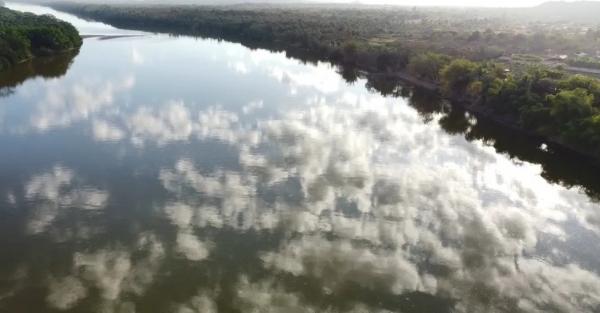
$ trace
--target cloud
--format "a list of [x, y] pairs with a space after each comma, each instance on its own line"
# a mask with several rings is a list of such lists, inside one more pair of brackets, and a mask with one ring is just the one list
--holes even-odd
[[38, 131], [43, 132], [60, 127], [66, 127], [75, 122], [89, 119], [93, 115], [106, 109], [114, 104], [115, 94], [131, 89], [135, 84], [135, 78], [132, 76], [128, 76], [115, 83], [111, 82], [94, 82], [90, 81], [78, 82], [68, 87], [62, 86], [55, 82], [46, 85], [46, 96], [36, 105], [36, 109], [30, 119], [31, 126]]
[[266, 253], [262, 258], [267, 266], [297, 275], [307, 275], [320, 278], [324, 282], [324, 287], [333, 290], [338, 290], [341, 283], [354, 282], [361, 285], [365, 285], [371, 288], [390, 291], [395, 294], [417, 290], [426, 291], [429, 286], [424, 285], [415, 265], [407, 260], [400, 252], [392, 253], [385, 251], [373, 251], [368, 248], [357, 248], [348, 240], [338, 240], [332, 241], [319, 237], [306, 237], [285, 244], [278, 253]]
[[243, 313], [258, 312], [268, 311], [269, 312], [317, 312], [315, 309], [309, 306], [296, 294], [287, 292], [268, 281], [256, 282], [250, 282], [247, 277], [242, 276], [239, 281], [236, 287], [237, 295], [235, 306]]
[[210, 107], [195, 114], [189, 110], [183, 101], [169, 101], [162, 109], [157, 111], [142, 107], [134, 114], [126, 119], [126, 123], [128, 131], [131, 135], [131, 139], [134, 143], [141, 144], [147, 142], [151, 142], [160, 146], [179, 141], [188, 141], [193, 138], [218, 140], [227, 143], [236, 143], [243, 139], [252, 138], [253, 132], [244, 133], [239, 130], [234, 128], [238, 121], [238, 115], [224, 111], [216, 107]]
[[339, 78], [339, 75], [329, 66], [321, 63], [319, 66], [311, 67], [304, 67], [295, 69], [290, 67], [271, 66], [269, 75], [277, 81], [289, 86], [291, 94], [296, 94], [299, 88], [311, 88], [325, 94], [333, 94], [341, 89], [342, 83]]
[[90, 187], [84, 186], [80, 186], [75, 179], [77, 175], [71, 170], [60, 166], [56, 166], [48, 172], [33, 177], [24, 185], [24, 192], [26, 200], [35, 205], [31, 216], [27, 224], [27, 229], [30, 234], [37, 234], [43, 232], [49, 228], [56, 218], [67, 209], [73, 208], [85, 210], [96, 210], [104, 208], [108, 200], [109, 196], [107, 192]]
[[366, 312], [381, 313], [392, 313], [390, 311], [361, 303], [355, 300], [351, 300], [343, 306], [345, 308], [322, 308], [309, 301], [299, 292], [289, 291], [275, 280], [270, 278], [255, 281], [251, 281], [246, 275], [240, 275], [236, 287], [237, 293], [233, 303], [239, 312], [245, 313], [258, 312], [274, 312], [281, 313], [286, 312], [309, 313], [313, 312], [338, 313], [362, 313]]
[[176, 242], [177, 246], [177, 251], [181, 253], [188, 259], [192, 261], [199, 261], [204, 259], [208, 257], [209, 251], [206, 244], [198, 239], [197, 237], [190, 233], [180, 232], [177, 236]]
[[133, 64], [136, 65], [142, 65], [145, 63], [145, 59], [144, 57], [139, 50], [135, 47], [133, 47], [131, 51], [131, 59]]
[[189, 206], [185, 204], [179, 203], [175, 203], [165, 207], [165, 211], [172, 223], [182, 229], [187, 229], [190, 225], [193, 215], [193, 209]]
[[129, 254], [125, 251], [120, 251], [102, 250], [92, 254], [76, 253], [74, 263], [76, 268], [80, 268], [84, 272], [88, 279], [94, 282], [96, 286], [102, 293], [102, 297], [108, 300], [116, 300], [119, 296], [121, 292], [123, 283], [129, 272], [132, 266]]
[[185, 303], [178, 305], [174, 312], [175, 313], [214, 313], [218, 312], [216, 303], [212, 296], [203, 291], [199, 291], [197, 295], [194, 296]]
[[162, 262], [165, 251], [162, 244], [154, 235], [145, 233], [140, 236], [136, 245], [130, 250], [123, 247], [110, 247], [87, 253], [76, 252], [73, 257], [73, 266], [71, 274], [61, 278], [51, 279], [48, 286], [49, 292], [47, 302], [52, 306], [61, 310], [71, 309], [80, 301], [88, 296], [87, 286], [95, 288], [99, 291], [101, 300], [100, 304], [102, 312], [135, 312], [135, 305], [131, 302], [125, 300], [134, 295], [141, 296], [153, 282]]
[[236, 61], [238, 62], [228, 62], [227, 66], [232, 69], [237, 73], [242, 74], [246, 74], [250, 71], [249, 70], [245, 63], [241, 61]]
[[47, 297], [46, 300], [50, 306], [60, 310], [67, 310], [73, 308], [79, 301], [87, 296], [87, 289], [78, 278], [70, 277], [66, 277], [61, 279], [51, 281], [48, 287], [50, 292]]
[[125, 134], [124, 131], [106, 121], [100, 120], [94, 120], [92, 127], [94, 139], [101, 141], [118, 141], [124, 138]]
[[192, 133], [193, 127], [191, 116], [189, 112], [182, 102], [173, 101], [167, 104], [166, 107], [155, 113], [147, 109], [143, 108], [129, 118], [128, 123], [129, 128], [135, 142], [143, 142], [149, 140], [155, 140], [159, 145], [174, 141], [183, 141], [188, 140]]
[[242, 110], [243, 114], [249, 114], [264, 107], [264, 101], [260, 100], [258, 101], [252, 101], [250, 102], [246, 105], [242, 107]]
[[[261, 253], [264, 268], [272, 272], [317, 279], [325, 290], [335, 291], [356, 285], [394, 295], [419, 291], [447, 299], [456, 299], [456, 312], [525, 312], [549, 310], [558, 312], [591, 311], [600, 306], [600, 277], [572, 260], [566, 263], [544, 256], [545, 262], [538, 261], [538, 242], [541, 234], [567, 243], [570, 238], [563, 225], [571, 218], [577, 218], [580, 227], [596, 232], [595, 212], [599, 208], [577, 190], [550, 184], [541, 177], [539, 166], [528, 164], [515, 165], [511, 160], [479, 142], [468, 142], [460, 136], [447, 136], [435, 123], [423, 124], [415, 111], [405, 106], [388, 105], [375, 95], [346, 95], [333, 103], [316, 96], [304, 109], [287, 111], [282, 117], [259, 122], [252, 140], [233, 135], [230, 143], [238, 147], [241, 169], [204, 171], [185, 159], [178, 161], [171, 169], [161, 170], [160, 178], [166, 190], [177, 196], [176, 206], [186, 209], [175, 210], [169, 205], [165, 211], [174, 224], [187, 230], [208, 227], [225, 227], [241, 230], [252, 229], [264, 231], [280, 228], [283, 234], [278, 249]], [[248, 299], [247, 307], [269, 307], [271, 298], [260, 294], [261, 286], [253, 286], [251, 296], [239, 294], [240, 298]], [[283, 296], [291, 310], [302, 305], [297, 296]], [[244, 125], [230, 124], [222, 131], [235, 133], [236, 129], [245, 129]], [[273, 200], [265, 195], [277, 195]]]
[[199, 261], [205, 259], [209, 256], [209, 245], [201, 240], [192, 233], [191, 223], [195, 213], [190, 206], [180, 203], [175, 203], [167, 206], [164, 210], [172, 223], [177, 227], [178, 231], [176, 242], [176, 250], [188, 259], [192, 261]]

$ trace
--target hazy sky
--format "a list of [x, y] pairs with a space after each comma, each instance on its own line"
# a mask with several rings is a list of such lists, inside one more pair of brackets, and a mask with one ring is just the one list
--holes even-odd
[[548, 1], [540, 0], [420, 0], [360, 0], [356, 1], [348, 0], [339, 0], [339, 2], [349, 2], [372, 3], [380, 3], [406, 5], [420, 5], [443, 6], [467, 6], [490, 7], [524, 7], [537, 5]]

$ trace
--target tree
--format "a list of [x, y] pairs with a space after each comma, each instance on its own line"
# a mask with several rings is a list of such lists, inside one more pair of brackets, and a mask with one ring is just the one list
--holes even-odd
[[564, 90], [555, 95], [549, 95], [547, 99], [550, 105], [551, 110], [551, 114], [560, 125], [562, 125], [591, 116], [594, 112], [593, 104], [594, 100], [594, 96], [590, 94], [587, 90], [580, 88], [572, 90]]
[[479, 68], [478, 64], [464, 59], [456, 59], [451, 62], [442, 69], [441, 74], [441, 81], [444, 93], [447, 95], [460, 95], [464, 94], [465, 90], [469, 85], [472, 82], [477, 78]]
[[592, 105], [595, 97], [584, 89], [578, 88], [573, 90], [564, 90], [555, 95], [548, 96], [548, 102], [550, 106], [550, 114], [557, 126], [559, 132], [559, 136], [565, 141], [574, 143], [583, 147], [583, 142], [588, 141], [585, 137], [586, 124], [585, 121], [594, 115], [595, 111]]
[[580, 75], [573, 75], [559, 82], [558, 87], [564, 90], [585, 89], [594, 96], [594, 107], [600, 107], [600, 80], [588, 76]]
[[29, 59], [33, 56], [53, 54], [77, 48], [83, 43], [76, 29], [70, 24], [59, 20], [49, 15], [38, 16], [30, 13], [22, 13], [0, 7], [0, 70], [3, 70], [13, 65], [23, 61]]
[[445, 65], [449, 63], [450, 58], [444, 55], [433, 53], [426, 53], [412, 57], [408, 65], [408, 71], [412, 74], [421, 78], [430, 80], [435, 81], [439, 81], [439, 75], [440, 71]]

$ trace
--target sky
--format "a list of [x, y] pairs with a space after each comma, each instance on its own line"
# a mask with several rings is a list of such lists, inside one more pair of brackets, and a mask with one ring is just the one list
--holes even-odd
[[460, 6], [483, 7], [526, 7], [535, 6], [548, 1], [542, 0], [420, 0], [359, 0], [357, 1], [339, 0], [339, 2], [356, 2], [374, 4], [379, 4], [383, 3], [388, 4], [409, 5], [428, 6]]

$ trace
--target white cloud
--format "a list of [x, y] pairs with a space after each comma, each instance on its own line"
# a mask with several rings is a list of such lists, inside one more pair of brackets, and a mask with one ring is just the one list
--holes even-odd
[[75, 268], [79, 268], [83, 271], [86, 278], [94, 282], [96, 286], [102, 293], [102, 297], [108, 300], [116, 300], [119, 296], [123, 287], [124, 281], [132, 267], [129, 253], [125, 251], [102, 250], [92, 254], [76, 253], [74, 260]]
[[71, 277], [64, 277], [66, 278], [51, 281], [48, 287], [50, 292], [46, 299], [51, 306], [60, 310], [68, 310], [75, 306], [79, 301], [87, 296], [87, 289], [78, 278]]
[[152, 284], [159, 269], [165, 252], [162, 243], [153, 235], [145, 233], [140, 235], [137, 245], [129, 251], [123, 247], [107, 248], [88, 253], [76, 253], [73, 257], [73, 268], [71, 274], [55, 281], [51, 281], [49, 286], [50, 292], [47, 299], [54, 306], [61, 309], [69, 309], [88, 295], [83, 286], [92, 286], [98, 290], [101, 298], [102, 312], [135, 312], [135, 304], [125, 300], [133, 295], [142, 296], [146, 289]]
[[189, 206], [185, 204], [179, 203], [175, 203], [165, 207], [165, 211], [172, 223], [180, 228], [184, 229], [188, 228], [191, 222], [193, 215], [193, 209]]
[[264, 107], [264, 102], [263, 100], [259, 100], [257, 101], [252, 101], [247, 104], [248, 105], [243, 106], [242, 111], [245, 114], [249, 114]]
[[181, 253], [188, 259], [192, 261], [199, 261], [207, 258], [209, 254], [209, 250], [207, 244], [198, 239], [195, 235], [185, 232], [179, 232], [177, 236], [176, 242], [177, 246], [177, 251]]
[[[265, 230], [280, 228], [286, 233], [278, 249], [261, 254], [264, 265], [268, 270], [319, 279], [325, 290], [337, 291], [351, 283], [397, 295], [416, 290], [457, 300], [457, 312], [487, 311], [496, 313], [506, 309], [515, 312], [553, 310], [557, 312], [589, 311], [600, 304], [600, 279], [597, 274], [574, 263], [540, 262], [535, 258], [540, 234], [564, 241], [570, 240], [562, 225], [571, 217], [578, 218], [581, 226], [597, 232], [594, 212], [599, 208], [578, 191], [550, 184], [540, 176], [540, 167], [528, 164], [515, 165], [511, 160], [478, 142], [469, 142], [458, 136], [448, 136], [433, 123], [423, 124], [415, 111], [405, 106], [388, 105], [375, 95], [338, 97], [338, 103], [329, 103], [318, 97], [300, 111], [288, 111], [281, 118], [260, 122], [252, 141], [237, 136], [231, 143], [239, 147], [242, 170], [236, 171], [218, 170], [206, 173], [200, 170], [189, 160], [180, 160], [173, 169], [161, 171], [160, 177], [166, 189], [176, 195], [187, 195], [176, 205], [187, 208], [177, 215], [170, 209], [165, 210], [174, 224], [192, 229], [210, 226]], [[257, 291], [250, 296], [238, 295], [259, 302], [246, 304], [250, 307], [269, 307], [271, 299]], [[217, 200], [215, 206], [188, 202], [190, 189], [205, 198]], [[265, 194], [295, 194], [293, 202], [280, 195], [270, 203], [261, 197]], [[285, 296], [292, 309], [301, 304], [299, 298]], [[586, 275], [587, 280], [573, 278]]]
[[27, 224], [27, 228], [28, 232], [35, 234], [43, 232], [53, 223], [55, 219], [67, 209], [73, 208], [87, 210], [96, 210], [104, 208], [108, 200], [108, 193], [94, 188], [77, 185], [75, 180], [76, 174], [71, 170], [60, 166], [56, 166], [50, 171], [33, 177], [24, 185], [25, 197], [29, 202], [34, 203], [34, 210]]
[[216, 313], [218, 312], [216, 303], [212, 296], [211, 296], [205, 292], [199, 291], [197, 295], [194, 296], [185, 303], [178, 305], [174, 313]]
[[329, 66], [321, 63], [319, 66], [313, 67], [303, 67], [296, 70], [289, 68], [280, 67], [276, 66], [272, 66], [270, 70], [270, 76], [278, 81], [289, 86], [291, 94], [296, 94], [298, 89], [306, 87], [312, 88], [325, 94], [331, 94], [340, 90], [342, 86], [342, 83], [337, 73]]
[[174, 141], [183, 141], [188, 140], [192, 133], [193, 127], [191, 116], [188, 110], [182, 102], [174, 101], [168, 104], [158, 112], [153, 112], [147, 109], [142, 108], [128, 120], [128, 125], [133, 137], [132, 140], [139, 142], [143, 142], [149, 140], [155, 140], [159, 145]]
[[257, 312], [272, 312], [282, 313], [284, 312], [297, 313], [304, 312], [302, 313], [318, 312], [308, 305], [296, 294], [287, 292], [268, 281], [256, 282], [250, 282], [247, 278], [242, 276], [239, 281], [236, 287], [237, 293], [236, 305], [239, 310], [244, 313]]
[[43, 132], [60, 127], [66, 127], [75, 122], [89, 119], [93, 115], [113, 105], [115, 94], [131, 89], [135, 84], [135, 78], [132, 76], [128, 76], [115, 83], [111, 82], [94, 82], [90, 81], [78, 82], [69, 87], [62, 86], [57, 83], [52, 83], [46, 84], [46, 96], [36, 106], [36, 110], [32, 115], [30, 121], [33, 128], [41, 132]]
[[172, 224], [176, 226], [178, 231], [176, 241], [176, 250], [188, 259], [192, 261], [199, 261], [205, 259], [209, 256], [209, 245], [201, 240], [193, 234], [192, 221], [194, 214], [197, 214], [192, 207], [182, 203], [173, 203], [165, 207], [164, 210]]
[[228, 67], [232, 69], [237, 73], [242, 74], [246, 74], [250, 71], [249, 70], [245, 63], [241, 61], [236, 61], [238, 62], [228, 62]]
[[118, 141], [122, 139], [125, 135], [124, 131], [106, 121], [100, 120], [94, 120], [92, 127], [94, 139], [101, 141]]
[[145, 59], [144, 57], [139, 50], [135, 47], [133, 47], [131, 51], [131, 59], [133, 64], [136, 65], [142, 65], [145, 63]]

